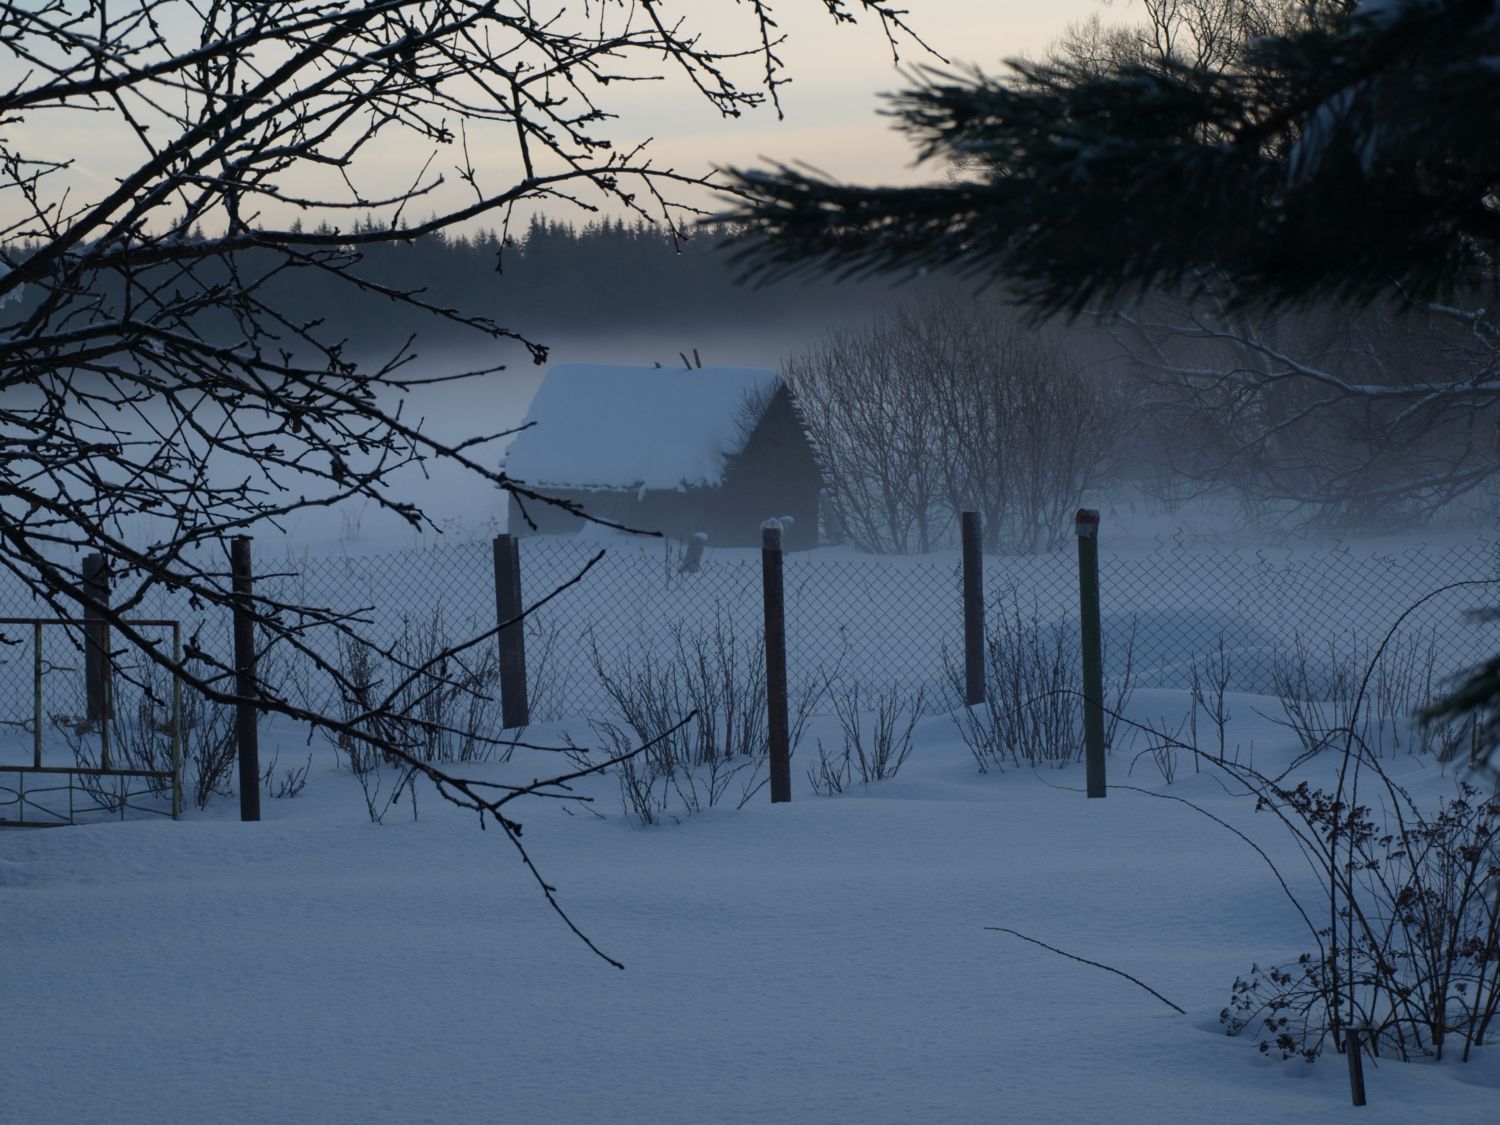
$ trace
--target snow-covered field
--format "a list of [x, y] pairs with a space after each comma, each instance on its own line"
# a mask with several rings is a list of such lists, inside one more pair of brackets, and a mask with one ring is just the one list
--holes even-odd
[[[539, 801], [522, 810], [528, 845], [575, 919], [626, 971], [593, 958], [549, 910], [504, 838], [420, 790], [416, 821], [405, 804], [372, 827], [355, 781], [315, 742], [313, 778], [297, 799], [265, 801], [263, 823], [239, 824], [233, 799], [186, 818], [0, 834], [4, 1020], [0, 1018], [0, 1119], [9, 1121], [1020, 1122], [1491, 1121], [1500, 1102], [1500, 1060], [1488, 1046], [1468, 1064], [1382, 1064], [1368, 1072], [1370, 1107], [1351, 1109], [1343, 1060], [1271, 1062], [1217, 1023], [1235, 975], [1306, 950], [1307, 934], [1262, 861], [1243, 842], [1185, 805], [1119, 789], [1102, 802], [1083, 798], [1081, 768], [979, 774], [946, 715], [922, 720], [913, 756], [897, 779], [825, 799], [812, 795], [803, 776], [814, 737], [836, 738], [836, 729], [815, 724], [794, 763], [795, 801], [712, 810], [644, 830], [623, 815], [611, 780], [586, 782], [600, 817]], [[1279, 861], [1298, 893], [1316, 897], [1316, 884], [1279, 826], [1209, 774], [1183, 769], [1169, 788], [1151, 763], [1114, 755], [1110, 780], [1190, 799], [1246, 832]], [[1231, 740], [1264, 771], [1290, 760], [1294, 738], [1256, 712], [1275, 713], [1275, 700], [1234, 696]], [[1004, 926], [1135, 975], [1187, 1011], [1181, 1016], [1130, 983], [984, 927]], [[1388, 766], [1421, 798], [1452, 792], [1454, 777], [1427, 760], [1396, 756]], [[474, 767], [488, 777], [531, 778], [557, 762], [519, 752], [510, 764]], [[1133, 710], [1144, 719], [1185, 703], [1171, 693], [1138, 692]], [[301, 761], [302, 739], [273, 727], [265, 741]]]
[[[1169, 785], [1149, 755], [1112, 754], [1111, 796], [1086, 801], [1081, 767], [979, 773], [943, 698], [931, 699], [899, 777], [820, 798], [807, 783], [819, 740], [836, 751], [841, 732], [826, 706], [812, 719], [793, 765], [794, 802], [713, 808], [645, 829], [624, 813], [614, 778], [585, 779], [589, 810], [539, 799], [518, 810], [532, 854], [573, 918], [625, 971], [594, 957], [551, 911], [507, 840], [423, 788], [372, 826], [358, 785], [327, 741], [275, 723], [262, 730], [262, 762], [313, 766], [299, 797], [263, 800], [264, 821], [242, 825], [232, 796], [173, 822], [150, 816], [51, 831], [0, 831], [0, 1121], [1014, 1122], [1491, 1121], [1500, 1105], [1500, 1056], [1482, 1047], [1470, 1063], [1382, 1063], [1367, 1074], [1371, 1105], [1353, 1110], [1343, 1060], [1272, 1062], [1218, 1023], [1236, 976], [1311, 950], [1306, 928], [1255, 851], [1179, 797], [1242, 830], [1273, 857], [1304, 902], [1318, 901], [1318, 882], [1280, 824], [1184, 758]], [[1167, 545], [1151, 534], [1122, 542], [1106, 577], [1106, 629], [1140, 622], [1134, 719], [1173, 728], [1191, 707], [1187, 692], [1146, 675], [1228, 624], [1280, 646], [1321, 614], [1378, 636], [1396, 594], [1419, 596], [1453, 557], [1472, 569], [1474, 537], [1419, 548], [1398, 540], [1352, 556], [1323, 548], [1255, 553], [1247, 570], [1212, 544]], [[874, 562], [822, 551], [787, 563], [794, 666], [824, 642], [867, 655], [880, 675], [929, 682], [958, 623], [956, 556]], [[301, 572], [307, 597], [382, 607], [381, 623], [432, 612], [438, 594], [455, 631], [492, 622], [484, 539], [470, 547], [414, 556], [421, 573], [392, 569], [377, 552], [325, 552]], [[628, 619], [613, 643], [623, 649], [693, 600], [659, 552], [634, 569], [614, 543], [598, 599], [556, 603], [560, 631], [615, 604]], [[1243, 681], [1229, 695], [1229, 747], [1273, 774], [1301, 749], [1276, 700]], [[1052, 620], [1069, 616], [1076, 580], [1066, 553], [1059, 561], [990, 560], [991, 604], [1017, 591]], [[1423, 803], [1453, 794], [1457, 777], [1431, 759], [1392, 754], [1385, 765]], [[1453, 622], [1443, 657], [1491, 642], [1458, 618], [1487, 594], [1467, 587], [1431, 608], [1428, 622]], [[724, 551], [705, 569], [720, 569], [753, 631], [758, 558]], [[519, 750], [511, 761], [463, 767], [489, 780], [528, 781], [566, 767], [557, 755]], [[1129, 982], [985, 927], [1005, 927], [1136, 976], [1186, 1010], [1182, 1016]], [[570, 721], [530, 729], [537, 742], [593, 738], [577, 707]], [[1132, 558], [1172, 561], [1177, 573], [1125, 584]], [[30, 739], [13, 728], [0, 742], [6, 760], [27, 761]], [[556, 552], [557, 577], [587, 554], [587, 542]], [[919, 660], [903, 647], [925, 629], [938, 639]], [[1326, 756], [1298, 769], [1316, 783], [1333, 769]], [[5, 693], [30, 700], [22, 660]], [[548, 579], [540, 546], [530, 581]], [[1242, 674], [1258, 641], [1235, 652]], [[49, 728], [48, 756], [68, 750]]]

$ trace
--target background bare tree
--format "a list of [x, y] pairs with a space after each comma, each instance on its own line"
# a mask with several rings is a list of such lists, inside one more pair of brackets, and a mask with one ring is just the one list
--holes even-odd
[[928, 551], [951, 542], [959, 512], [971, 508], [982, 514], [987, 548], [1032, 551], [1054, 548], [1068, 525], [1064, 517], [1101, 473], [1111, 448], [1110, 407], [1114, 392], [1083, 370], [1059, 328], [1023, 324], [997, 300], [977, 300], [963, 293], [916, 303], [863, 330], [832, 333], [821, 345], [788, 360], [784, 367], [825, 468], [833, 512], [855, 545], [878, 552]]
[[[637, 82], [673, 80], [730, 118], [775, 101], [784, 76], [772, 2], [694, 4], [689, 15], [670, 15], [659, 2], [537, 6], [488, 0], [214, 0], [203, 5], [182, 0], [49, 0], [6, 8], [0, 23], [0, 373], [0, 564], [64, 617], [84, 607], [106, 617], [120, 636], [213, 700], [235, 698], [226, 662], [195, 643], [181, 665], [127, 621], [153, 588], [167, 586], [208, 605], [229, 605], [228, 539], [307, 509], [365, 500], [422, 527], [421, 505], [394, 486], [398, 469], [444, 459], [531, 502], [540, 498], [496, 471], [491, 435], [444, 443], [423, 430], [414, 397], [424, 385], [463, 374], [413, 373], [414, 341], [377, 356], [323, 328], [321, 309], [278, 302], [278, 279], [297, 273], [318, 277], [329, 303], [363, 298], [419, 311], [488, 345], [514, 352], [540, 364], [547, 348], [494, 318], [478, 293], [473, 308], [450, 308], [363, 274], [360, 251], [489, 217], [508, 236], [512, 217], [544, 204], [630, 212], [679, 231], [708, 175], [657, 166], [612, 110]], [[261, 596], [254, 611], [269, 645], [297, 647], [320, 668], [345, 706], [317, 710], [261, 684], [260, 707], [368, 742], [431, 778], [442, 793], [497, 823], [531, 866], [506, 803], [554, 785], [486, 789], [412, 756], [389, 720], [413, 679], [371, 691], [340, 673], [319, 634], [357, 636], [364, 618]], [[808, 0], [842, 23], [867, 15], [882, 24], [893, 46], [906, 34], [900, 13], [883, 0]], [[81, 551], [103, 551], [117, 576], [117, 598], [107, 607], [84, 591], [78, 567]]]
[[935, 399], [911, 369], [912, 339], [901, 327], [907, 317], [897, 322], [877, 323], [863, 330], [836, 329], [819, 345], [786, 361], [782, 373], [795, 390], [799, 409], [822, 462], [832, 515], [844, 534], [861, 549], [885, 554], [932, 550], [946, 530], [945, 517], [937, 509], [942, 486], [940, 419]]
[[1207, 277], [1193, 298], [1156, 298], [1110, 316], [1116, 336], [1144, 382], [1141, 419], [1157, 464], [1200, 487], [1229, 489], [1278, 517], [1290, 515], [1336, 526], [1392, 526], [1428, 518], [1463, 496], [1493, 487], [1500, 459], [1500, 331], [1480, 310], [1398, 300], [1360, 310], [1315, 304], [1293, 311], [1249, 311], [1235, 306]]
[[[1426, 517], [1491, 480], [1497, 449], [1493, 396], [1486, 386], [1494, 374], [1496, 330], [1480, 311], [1430, 303], [1411, 305], [1393, 288], [1386, 303], [1358, 310], [1321, 303], [1309, 307], [1249, 310], [1234, 300], [1224, 279], [1204, 269], [1176, 293], [1155, 292], [1129, 311], [1110, 308], [1104, 314], [1143, 388], [1136, 392], [1136, 454], [1167, 474], [1160, 482], [1177, 495], [1205, 489], [1226, 489], [1243, 500], [1259, 521], [1312, 520], [1331, 526], [1389, 526]], [[1352, 7], [1343, 0], [1294, 5], [1280, 0], [1144, 0], [1121, 6], [1136, 18], [1107, 23], [1095, 15], [1072, 26], [1053, 48], [1053, 58], [1083, 73], [1104, 75], [1132, 66], [1164, 70], [1185, 66], [1223, 73], [1246, 66], [1246, 44], [1313, 25]]]

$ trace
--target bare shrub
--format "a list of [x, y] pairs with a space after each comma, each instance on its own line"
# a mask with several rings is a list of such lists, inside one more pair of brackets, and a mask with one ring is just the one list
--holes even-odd
[[[133, 706], [117, 709], [110, 721], [110, 762], [117, 768], [170, 772], [172, 767], [171, 675], [155, 662], [145, 662], [115, 671], [136, 689]], [[201, 811], [214, 796], [232, 795], [236, 755], [233, 709], [184, 686], [180, 695], [181, 747], [184, 792]], [[77, 765], [91, 770], [101, 765], [97, 723], [81, 722], [70, 716], [53, 716], [53, 722], [65, 736]], [[119, 796], [95, 776], [79, 775], [79, 784], [102, 809], [118, 811]], [[148, 791], [158, 798], [171, 798], [171, 782], [152, 777], [147, 780]]]
[[[1232, 672], [1232, 662], [1221, 631], [1216, 640], [1216, 648], [1211, 652], [1193, 660], [1190, 689], [1193, 704], [1189, 719], [1193, 744], [1197, 745], [1197, 717], [1200, 709], [1214, 725], [1217, 738], [1217, 758], [1220, 763], [1224, 762], [1227, 749], [1227, 726], [1231, 716], [1226, 701], [1226, 695]], [[1194, 761], [1196, 773], [1198, 769], [1196, 755]]]
[[1262, 1052], [1313, 1060], [1330, 1039], [1340, 1050], [1346, 1029], [1361, 1029], [1363, 1047], [1375, 1055], [1442, 1057], [1456, 1038], [1466, 1062], [1473, 1047], [1482, 1044], [1500, 1006], [1500, 799], [1465, 783], [1428, 818], [1381, 774], [1380, 788], [1397, 799], [1378, 820], [1370, 807], [1304, 784], [1291, 789], [1267, 787], [1259, 800], [1289, 824], [1329, 878], [1333, 923], [1318, 930], [1320, 949], [1287, 966], [1253, 967], [1247, 977], [1237, 978], [1221, 1020], [1230, 1033], [1251, 1032]]
[[1057, 330], [1025, 326], [1003, 305], [964, 294], [913, 305], [860, 331], [836, 330], [819, 345], [787, 361], [783, 367], [827, 475], [831, 520], [861, 549], [876, 552], [928, 552], [951, 541], [961, 510], [981, 512], [988, 550], [1004, 544], [1028, 552], [1056, 547], [1067, 532], [1066, 516], [1100, 472], [1112, 440], [1110, 389], [1086, 375]]
[[297, 797], [305, 787], [311, 767], [312, 758], [309, 754], [304, 765], [297, 767], [288, 767], [283, 769], [280, 777], [276, 777], [276, 770], [279, 763], [279, 751], [274, 753], [270, 762], [262, 772], [260, 782], [265, 792], [273, 799], [288, 799]]
[[[401, 632], [390, 646], [383, 649], [352, 636], [340, 636], [336, 657], [341, 688], [330, 709], [346, 727], [330, 735], [344, 763], [359, 780], [370, 819], [377, 824], [403, 794], [410, 796], [414, 819], [417, 813], [414, 779], [422, 764], [485, 761], [499, 753], [506, 760], [525, 732], [503, 732], [498, 696], [498, 659], [493, 644], [461, 650], [449, 635], [441, 604], [423, 622], [404, 617]], [[394, 776], [385, 776], [386, 765], [395, 768]]]
[[[874, 708], [862, 708], [859, 683], [851, 683], [843, 693], [834, 695], [834, 706], [843, 735], [846, 759], [850, 760], [862, 784], [894, 778], [911, 753], [914, 726], [922, 713], [925, 692], [919, 688], [914, 695], [904, 695], [898, 686], [877, 694], [871, 702]], [[864, 735], [862, 714], [868, 710], [872, 711], [868, 737]]]
[[[1462, 1046], [1461, 1060], [1483, 1044], [1500, 1006], [1500, 796], [1460, 781], [1456, 794], [1425, 808], [1387, 774], [1370, 738], [1362, 734], [1380, 659], [1397, 644], [1398, 619], [1361, 669], [1351, 672], [1356, 684], [1336, 729], [1309, 728], [1317, 744], [1338, 753], [1336, 782], [1329, 788], [1271, 778], [1238, 761], [1225, 761], [1161, 732], [1162, 741], [1223, 771], [1287, 830], [1320, 882], [1318, 900], [1305, 902], [1265, 850], [1229, 823], [1181, 797], [1136, 790], [1199, 810], [1252, 847], [1270, 869], [1316, 947], [1290, 963], [1252, 968], [1236, 980], [1220, 1019], [1229, 1034], [1250, 1033], [1263, 1053], [1313, 1061], [1329, 1046], [1341, 1053], [1356, 1049], [1394, 1058], [1442, 1057]], [[1398, 651], [1393, 666], [1405, 665]]]
[[[646, 826], [727, 803], [732, 799], [736, 808], [742, 808], [766, 783], [765, 756], [733, 758], [719, 755], [694, 767], [675, 754], [672, 737], [651, 744], [643, 753], [624, 759], [616, 768], [623, 808]], [[610, 722], [591, 724], [608, 757], [620, 758], [641, 744], [631, 734]]]
[[1283, 712], [1283, 723], [1295, 732], [1306, 754], [1314, 754], [1350, 735], [1376, 756], [1405, 749], [1412, 753], [1456, 754], [1463, 739], [1464, 722], [1424, 725], [1416, 721], [1415, 715], [1434, 698], [1441, 684], [1436, 673], [1437, 645], [1434, 636], [1413, 637], [1396, 634], [1373, 653], [1356, 638], [1329, 642], [1323, 660], [1315, 659], [1300, 634], [1295, 637], [1290, 652], [1277, 652], [1271, 671]]
[[[1133, 774], [1135, 765], [1144, 757], [1149, 757], [1156, 766], [1164, 782], [1170, 786], [1175, 780], [1181, 757], [1181, 748], [1185, 745], [1181, 739], [1184, 728], [1192, 729], [1191, 715], [1180, 720], [1174, 726], [1163, 717], [1155, 722], [1147, 721], [1136, 728], [1146, 736], [1147, 745], [1132, 757], [1129, 773]], [[1196, 772], [1198, 753], [1192, 753]], [[1193, 736], [1196, 747], [1196, 732]]]
[[808, 781], [814, 792], [822, 796], [830, 796], [844, 791], [852, 782], [853, 767], [851, 762], [852, 750], [847, 742], [843, 743], [842, 751], [830, 754], [820, 738], [817, 742], [817, 764], [807, 770]]
[[[1007, 764], [1036, 766], [1046, 764], [1061, 766], [1078, 759], [1082, 752], [1082, 704], [1081, 655], [1076, 631], [1060, 623], [1044, 624], [1037, 615], [1024, 616], [1017, 599], [988, 616], [985, 643], [985, 701], [972, 707], [965, 705], [964, 672], [945, 657], [950, 689], [958, 705], [954, 715], [961, 736], [983, 772]], [[1106, 686], [1106, 749], [1115, 746], [1120, 716], [1133, 691], [1133, 632], [1127, 641], [1121, 674]]]
[[[508, 758], [522, 732], [503, 733], [500, 707], [498, 657], [493, 643], [458, 652], [440, 604], [422, 621], [404, 616], [401, 631], [387, 649], [347, 636], [340, 638], [336, 658], [340, 674], [349, 686], [335, 699], [333, 711], [348, 725], [372, 724], [378, 712], [382, 738], [392, 740], [415, 759], [423, 763], [485, 761], [498, 754]], [[372, 749], [358, 737], [343, 731], [333, 737], [350, 769], [358, 775], [370, 768]]]
[[527, 614], [523, 623], [526, 651], [526, 683], [529, 714], [533, 722], [548, 722], [563, 717], [559, 706], [563, 671], [559, 666], [561, 660], [560, 631], [554, 618], [543, 613]]
[[[594, 637], [589, 639], [592, 667], [614, 706], [618, 721], [592, 723], [596, 735], [616, 758], [629, 746], [647, 745], [646, 751], [617, 767], [624, 808], [647, 825], [658, 822], [673, 806], [687, 813], [726, 803], [732, 793], [739, 808], [765, 785], [768, 744], [764, 643], [758, 633], [748, 645], [739, 639], [732, 623], [721, 616], [709, 630], [689, 630], [678, 624], [671, 631], [671, 644], [664, 656], [650, 650], [610, 668]], [[791, 714], [790, 745], [795, 752], [810, 714], [827, 686], [820, 678], [810, 677], [797, 692]]]

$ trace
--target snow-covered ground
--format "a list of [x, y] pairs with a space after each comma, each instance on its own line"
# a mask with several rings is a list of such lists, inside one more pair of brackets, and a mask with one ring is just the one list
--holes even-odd
[[[1307, 934], [1259, 856], [1190, 807], [1126, 789], [1086, 801], [1080, 768], [979, 774], [945, 714], [919, 724], [916, 750], [897, 780], [817, 798], [804, 780], [815, 738], [836, 739], [836, 728], [817, 719], [794, 762], [794, 802], [712, 810], [647, 829], [623, 816], [612, 780], [586, 782], [600, 817], [539, 801], [522, 810], [529, 847], [580, 927], [628, 967], [621, 973], [591, 955], [552, 914], [505, 840], [421, 789], [415, 822], [405, 804], [372, 827], [355, 780], [315, 741], [311, 781], [298, 798], [265, 801], [263, 823], [240, 824], [232, 798], [176, 823], [156, 819], [0, 835], [0, 1121], [1014, 1122], [1491, 1121], [1500, 1102], [1500, 1057], [1488, 1046], [1468, 1064], [1383, 1064], [1368, 1071], [1369, 1108], [1351, 1109], [1343, 1060], [1271, 1062], [1217, 1022], [1236, 974], [1307, 950]], [[1316, 884], [1277, 823], [1184, 762], [1170, 788], [1149, 761], [1115, 754], [1110, 780], [1190, 799], [1246, 832], [1276, 858], [1298, 892], [1315, 897]], [[1295, 738], [1257, 713], [1276, 714], [1274, 700], [1235, 696], [1231, 740], [1263, 770], [1290, 760]], [[985, 928], [1000, 925], [1133, 974], [1187, 1010], [1180, 1016], [1131, 983]], [[1424, 800], [1453, 791], [1454, 777], [1427, 760], [1396, 756], [1389, 768]], [[473, 767], [487, 777], [529, 778], [556, 767], [555, 758], [519, 753], [510, 764]], [[294, 732], [269, 729], [264, 750], [301, 763], [308, 751]], [[1171, 693], [1138, 692], [1133, 710], [1145, 719], [1186, 705]]]

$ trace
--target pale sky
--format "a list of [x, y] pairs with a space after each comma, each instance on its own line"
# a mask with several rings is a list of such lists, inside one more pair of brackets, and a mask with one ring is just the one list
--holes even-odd
[[[877, 21], [863, 18], [857, 26], [835, 25], [819, 0], [773, 0], [773, 14], [789, 40], [778, 49], [792, 82], [781, 89], [785, 121], [767, 107], [736, 120], [723, 119], [674, 72], [661, 82], [612, 84], [602, 95], [604, 108], [620, 115], [609, 131], [619, 145], [653, 137], [649, 152], [655, 164], [698, 174], [712, 167], [757, 165], [769, 160], [803, 162], [850, 183], [900, 183], [942, 176], [943, 168], [912, 170], [913, 149], [879, 113], [879, 93], [899, 89], [908, 81], [894, 63]], [[929, 44], [954, 64], [975, 64], [994, 72], [1005, 57], [1040, 53], [1074, 21], [1101, 10], [1106, 19], [1133, 19], [1132, 0], [1118, 0], [1108, 9], [1095, 0], [908, 0], [908, 21]], [[5, 137], [26, 156], [74, 161], [68, 173], [49, 179], [44, 191], [56, 201], [66, 189], [72, 206], [100, 196], [145, 156], [138, 140], [114, 113], [52, 112], [6, 124]], [[405, 143], [368, 148], [350, 176], [369, 198], [409, 183], [428, 155], [456, 192], [455, 148]], [[679, 8], [716, 47], [742, 49], [755, 43], [756, 29], [749, 6], [722, 0], [678, 0]], [[489, 191], [508, 185], [520, 173], [508, 127], [476, 146]], [[913, 42], [902, 45], [901, 66], [943, 65]], [[190, 35], [194, 29], [187, 7], [170, 9], [173, 29]], [[0, 55], [0, 82], [20, 80], [14, 55]], [[759, 76], [759, 61], [747, 59], [734, 74], [743, 85]], [[314, 173], [298, 171], [290, 187], [308, 186]], [[342, 181], [322, 185], [333, 198], [345, 197]], [[0, 213], [25, 205], [5, 192]], [[267, 216], [272, 225], [290, 221], [291, 215]], [[576, 1], [553, 0], [573, 11]]]
[[[656, 94], [644, 119], [652, 123], [657, 139], [652, 147], [663, 161], [679, 165], [760, 163], [760, 158], [806, 162], [851, 182], [904, 182], [942, 172], [912, 171], [913, 148], [879, 113], [879, 93], [896, 91], [906, 84], [874, 21], [853, 28], [833, 26], [815, 0], [781, 1], [777, 17], [791, 38], [781, 53], [794, 80], [781, 90], [786, 119], [779, 122], [771, 110], [726, 122], [706, 106], [684, 98], [680, 90]], [[1098, 11], [1107, 20], [1133, 17], [1128, 2], [1105, 7], [1100, 0], [908, 0], [909, 21], [931, 46], [955, 64], [975, 64], [993, 73], [1004, 58], [1043, 52], [1072, 23]], [[913, 43], [902, 48], [902, 67], [942, 64]]]

